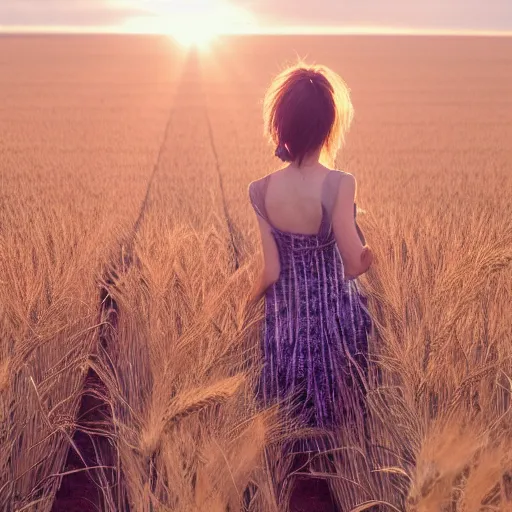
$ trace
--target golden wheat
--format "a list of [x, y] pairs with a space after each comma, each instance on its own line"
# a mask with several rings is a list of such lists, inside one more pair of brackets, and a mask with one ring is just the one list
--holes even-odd
[[[263, 308], [249, 306], [247, 296], [259, 266], [257, 227], [247, 200], [247, 184], [276, 166], [261, 134], [261, 99], [271, 76], [298, 54], [338, 69], [354, 91], [355, 125], [337, 165], [357, 175], [362, 227], [377, 256], [374, 268], [362, 279], [375, 321], [369, 399], [371, 414], [369, 445], [354, 431], [334, 432], [333, 464], [323, 474], [338, 502], [359, 511], [384, 502], [390, 510], [510, 510], [512, 462], [509, 458], [511, 383], [512, 230], [510, 121], [506, 116], [510, 66], [489, 56], [510, 54], [510, 39], [397, 38], [225, 38], [208, 54], [181, 52], [163, 38], [102, 38], [83, 39], [5, 38], [0, 43], [0, 95], [7, 100], [0, 124], [0, 509], [49, 512], [65, 472], [94, 473], [100, 510], [189, 511], [243, 510], [273, 512], [284, 509], [292, 489], [289, 458], [280, 457], [285, 446], [306, 434], [272, 411], [261, 411], [253, 396], [260, 369], [259, 332]], [[79, 468], [66, 465], [67, 450], [81, 452], [73, 437], [77, 429], [90, 436], [98, 469], [85, 468], [85, 453]], [[77, 414], [83, 394], [100, 398], [107, 406], [91, 424]], [[102, 383], [83, 391], [86, 375], [92, 367]]]

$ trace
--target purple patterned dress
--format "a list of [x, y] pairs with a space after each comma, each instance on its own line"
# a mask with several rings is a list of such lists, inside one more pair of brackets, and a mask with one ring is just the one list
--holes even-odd
[[281, 270], [279, 280], [267, 290], [265, 298], [264, 353], [264, 365], [258, 392], [265, 404], [292, 401], [304, 425], [316, 427], [332, 427], [359, 417], [364, 404], [368, 346], [367, 339], [372, 324], [365, 301], [355, 280], [345, 280], [343, 264], [333, 233], [331, 217], [342, 172], [330, 171], [325, 179], [322, 191], [322, 219], [319, 231], [315, 236], [285, 232], [273, 227], [266, 213], [265, 198], [269, 176], [250, 184], [249, 191], [251, 202], [257, 214], [270, 224], [279, 250]]

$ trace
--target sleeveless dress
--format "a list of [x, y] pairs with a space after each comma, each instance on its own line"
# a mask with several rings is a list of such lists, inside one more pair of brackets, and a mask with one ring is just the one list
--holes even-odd
[[322, 186], [322, 219], [318, 233], [314, 235], [299, 234], [282, 231], [274, 227], [268, 217], [265, 206], [265, 198], [270, 175], [249, 185], [249, 196], [256, 214], [270, 224], [279, 252], [281, 271], [278, 281], [267, 289], [265, 296], [265, 317], [263, 343], [264, 364], [257, 393], [265, 405], [288, 402], [303, 425], [330, 429], [341, 424], [361, 425], [360, 418], [364, 416], [367, 367], [368, 337], [372, 322], [364, 299], [356, 280], [345, 280], [343, 263], [334, 236], [331, 219], [340, 181], [345, 173], [339, 171], [329, 171]]

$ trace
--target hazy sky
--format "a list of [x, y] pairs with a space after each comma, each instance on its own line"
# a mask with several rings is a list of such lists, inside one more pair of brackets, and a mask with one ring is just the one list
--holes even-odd
[[[257, 31], [277, 27], [336, 27], [340, 28], [367, 27], [395, 28], [429, 30], [512, 31], [512, 0], [0, 0], [0, 30], [11, 30], [15, 27], [74, 27], [78, 30], [89, 28], [112, 30], [149, 29], [164, 16], [170, 18], [186, 11], [189, 19], [199, 18], [216, 19], [233, 18], [224, 26], [235, 31], [241, 27], [251, 27]], [[215, 9], [216, 17], [211, 15], [211, 9]]]

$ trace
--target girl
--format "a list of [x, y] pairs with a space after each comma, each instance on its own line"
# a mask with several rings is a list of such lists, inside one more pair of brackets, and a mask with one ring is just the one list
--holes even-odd
[[367, 342], [370, 319], [355, 279], [369, 269], [374, 257], [355, 221], [355, 203], [356, 183], [353, 175], [331, 168], [354, 115], [347, 87], [339, 76], [326, 67], [300, 64], [282, 72], [271, 84], [264, 101], [265, 131], [277, 148], [275, 153], [287, 166], [249, 185], [249, 195], [259, 222], [264, 259], [263, 273], [253, 293], [254, 301], [264, 295], [266, 307], [264, 347], [264, 365], [259, 392], [266, 405], [292, 397], [300, 419], [305, 425], [330, 429], [344, 422], [359, 423], [364, 394]]

